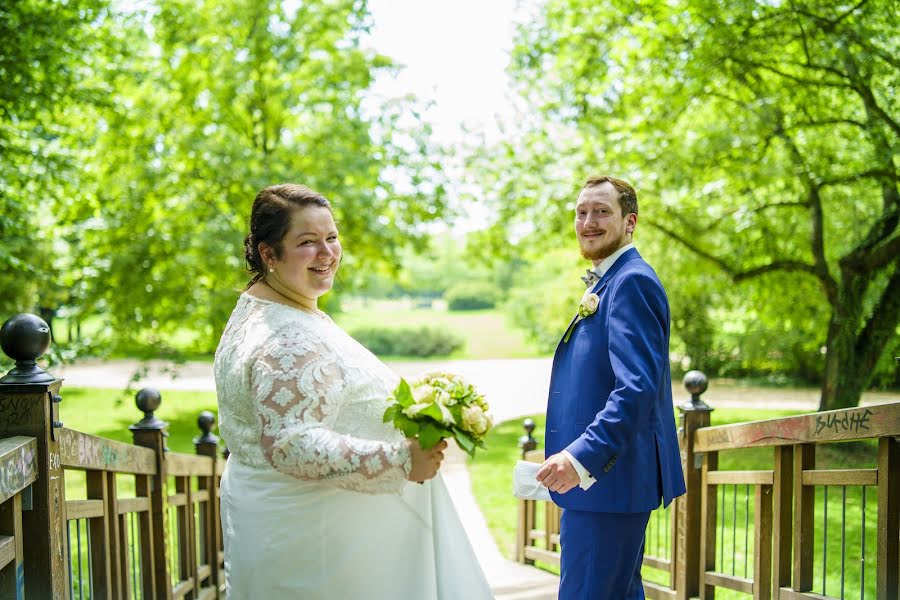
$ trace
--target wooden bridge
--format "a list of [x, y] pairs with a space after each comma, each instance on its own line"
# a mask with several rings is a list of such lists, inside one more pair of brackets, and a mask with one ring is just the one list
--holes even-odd
[[[684, 379], [692, 400], [680, 406], [679, 438], [687, 491], [665, 511], [654, 511], [645, 535], [644, 577], [645, 595], [652, 599], [680, 599], [726, 597], [792, 600], [853, 598], [887, 600], [900, 600], [900, 402], [717, 427], [710, 427], [710, 408], [700, 398], [707, 385], [705, 376], [694, 370]], [[559, 508], [548, 502], [520, 501], [517, 534], [517, 557], [520, 562], [559, 565]], [[826, 455], [829, 445], [854, 441], [853, 452], [865, 454], [859, 462], [871, 462], [871, 468], [839, 469], [817, 468], [817, 456]], [[752, 448], [769, 466], [756, 470], [731, 470], [721, 467], [731, 453], [745, 452]], [[523, 459], [543, 462], [543, 451], [535, 449], [529, 432], [523, 439]], [[862, 520], [859, 540], [848, 540], [847, 508]], [[848, 563], [848, 549], [858, 543], [860, 548], [856, 566]], [[835, 508], [840, 499], [840, 519], [828, 517], [828, 506]], [[848, 503], [848, 488], [858, 490], [860, 501]], [[875, 535], [866, 540], [866, 532], [874, 523]], [[839, 521], [839, 544], [833, 537]], [[655, 582], [648, 577], [648, 571], [657, 575]], [[743, 538], [737, 528], [743, 520]], [[829, 527], [832, 531], [832, 543], [828, 542]], [[840, 561], [839, 570], [830, 566]]]

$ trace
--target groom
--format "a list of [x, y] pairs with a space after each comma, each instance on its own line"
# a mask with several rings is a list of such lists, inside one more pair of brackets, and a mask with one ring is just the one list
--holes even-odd
[[594, 263], [585, 280], [588, 286], [582, 305], [556, 350], [553, 363], [546, 423], [546, 459], [536, 477], [550, 490], [553, 501], [562, 508], [560, 600], [616, 600], [645, 598], [640, 574], [644, 534], [651, 510], [686, 492], [675, 429], [668, 358], [670, 314], [666, 294], [655, 272], [641, 257], [631, 242], [638, 214], [636, 192], [627, 182], [611, 177], [591, 177], [585, 184], [575, 204], [575, 228], [582, 255]]

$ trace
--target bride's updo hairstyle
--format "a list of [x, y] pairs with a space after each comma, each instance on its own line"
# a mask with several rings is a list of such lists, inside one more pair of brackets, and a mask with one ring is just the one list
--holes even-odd
[[276, 257], [280, 258], [283, 247], [283, 241], [290, 227], [291, 217], [295, 210], [311, 206], [316, 206], [332, 210], [328, 200], [321, 194], [303, 185], [286, 183], [267, 187], [258, 192], [252, 207], [250, 219], [250, 231], [245, 240], [245, 257], [248, 271], [252, 276], [248, 288], [264, 277], [267, 272], [267, 267], [259, 251], [259, 245], [264, 242], [274, 250]]

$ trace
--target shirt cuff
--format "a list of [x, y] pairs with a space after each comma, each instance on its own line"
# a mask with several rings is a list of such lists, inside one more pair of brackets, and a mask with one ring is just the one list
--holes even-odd
[[596, 481], [596, 480], [574, 456], [566, 450], [562, 450], [561, 452], [570, 462], [576, 471], [580, 479], [579, 487], [583, 490], [589, 489]]

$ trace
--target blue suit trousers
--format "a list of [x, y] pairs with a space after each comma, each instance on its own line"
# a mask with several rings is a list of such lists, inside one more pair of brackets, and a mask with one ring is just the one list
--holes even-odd
[[643, 600], [645, 597], [640, 573], [644, 547], [644, 534], [651, 512], [631, 513], [604, 513], [564, 509], [561, 520], [560, 541], [562, 548], [559, 600]]

